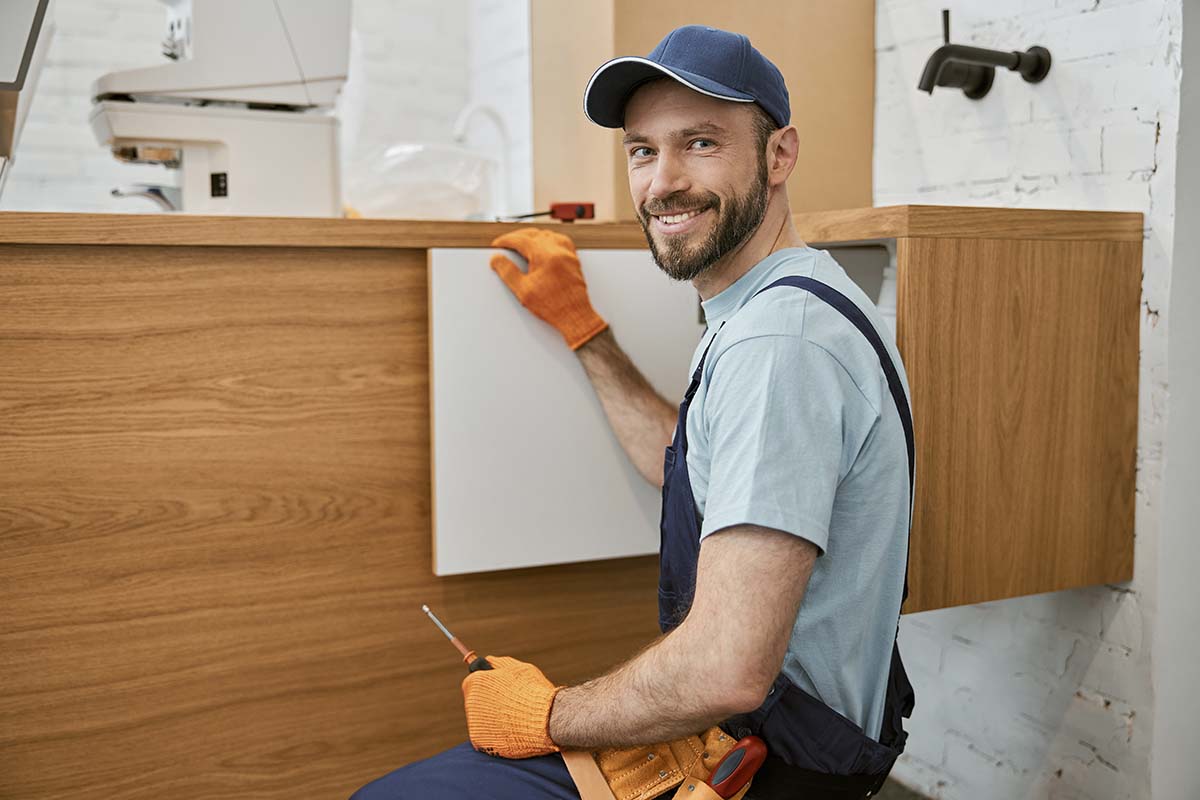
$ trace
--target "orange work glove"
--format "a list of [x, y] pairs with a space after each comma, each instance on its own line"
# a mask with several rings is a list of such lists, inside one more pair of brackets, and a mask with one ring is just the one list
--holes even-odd
[[496, 756], [515, 759], [537, 756], [561, 750], [549, 737], [548, 728], [551, 706], [558, 691], [565, 687], [553, 685], [536, 666], [510, 657], [487, 656], [487, 661], [493, 665], [493, 670], [478, 670], [467, 675], [462, 684], [470, 740], [476, 750]]
[[591, 304], [573, 241], [561, 233], [537, 228], [524, 228], [501, 235], [491, 242], [492, 247], [512, 249], [521, 254], [528, 262], [528, 273], [523, 273], [513, 261], [501, 254], [493, 254], [489, 264], [526, 308], [559, 330], [571, 349], [576, 350], [608, 327], [607, 322], [597, 314]]

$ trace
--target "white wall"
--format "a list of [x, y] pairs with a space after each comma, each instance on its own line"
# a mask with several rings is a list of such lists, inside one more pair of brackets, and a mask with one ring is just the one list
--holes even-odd
[[503, 148], [495, 127], [482, 117], [476, 117], [470, 128], [468, 141], [471, 146], [496, 158], [507, 157], [509, 166], [509, 185], [504, 213], [519, 214], [545, 210], [533, 208], [530, 0], [470, 0], [470, 21], [468, 35], [469, 69], [469, 92], [471, 101], [492, 106], [504, 121], [509, 139], [507, 153]]
[[[1141, 335], [1135, 573], [1130, 585], [1104, 586], [906, 616], [901, 628], [901, 647], [918, 695], [909, 748], [893, 775], [935, 798], [1149, 798], [1155, 702], [1151, 673], [1163, 521], [1163, 455], [1167, 401], [1167, 304], [1173, 258], [1175, 166], [1180, 74], [1181, 0], [1039, 0], [934, 2], [930, 0], [877, 0], [874, 204], [920, 203], [1143, 211], [1146, 217]], [[932, 97], [915, 89], [927, 56], [941, 43], [940, 8], [951, 7], [951, 41], [1011, 51], [1040, 43], [1053, 53], [1053, 68], [1046, 81], [1032, 86], [1006, 70], [998, 70], [993, 90], [983, 101], [969, 101], [958, 90], [936, 89]]]
[[[374, 147], [402, 142], [449, 141], [454, 120], [469, 99], [468, 40], [467, 17], [470, 0], [353, 0], [353, 24], [356, 44], [350, 67], [352, 73], [344, 89], [354, 102], [340, 104], [347, 155], [352, 160]], [[148, 0], [122, 0], [141, 4]]]
[[0, 210], [150, 212], [158, 209], [148, 200], [112, 198], [108, 192], [115, 186], [137, 182], [168, 182], [165, 167], [121, 164], [96, 142], [87, 121], [90, 110], [89, 88], [92, 81], [105, 72], [165, 62], [160, 46], [165, 29], [165, 6], [149, 0], [56, 0], [55, 21], [56, 29], [0, 202]]
[[[1200, 153], [1193, 148], [1179, 149], [1176, 188], [1176, 218], [1194, 222], [1179, 226], [1175, 237], [1169, 308], [1169, 396], [1164, 463], [1165, 503], [1159, 549], [1159, 605], [1155, 638], [1154, 679], [1156, 703], [1152, 760], [1154, 794], [1161, 798], [1200, 798], [1200, 759], [1196, 758], [1200, 736], [1200, 695], [1195, 680], [1200, 671], [1200, 580], [1200, 541], [1196, 535], [1200, 514], [1200, 402], [1200, 256], [1200, 229], [1193, 223], [1200, 219]], [[1182, 63], [1186, 68], [1181, 87], [1179, 142], [1200, 140], [1200, 3], [1184, 3]]]
[[[366, 216], [437, 217], [462, 218], [483, 208], [488, 200], [487, 176], [481, 165], [469, 161], [454, 168], [453, 187], [445, 178], [449, 170], [446, 152], [430, 149], [429, 144], [449, 145], [455, 119], [469, 101], [468, 24], [469, 0], [354, 0], [349, 76], [338, 99], [337, 110], [341, 123], [343, 165], [342, 184], [345, 203]], [[396, 145], [404, 145], [391, 154], [386, 151]]]

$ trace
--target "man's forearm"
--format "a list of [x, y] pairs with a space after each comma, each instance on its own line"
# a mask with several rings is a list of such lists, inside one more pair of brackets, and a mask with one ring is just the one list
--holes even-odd
[[627, 746], [663, 742], [698, 733], [731, 716], [757, 706], [757, 700], [746, 693], [725, 689], [718, 665], [700, 662], [692, 654], [707, 650], [688, 640], [693, 633], [682, 626], [666, 636], [659, 638], [628, 661], [600, 677], [560, 691], [554, 701], [549, 722], [549, 736], [560, 748], [574, 749]]
[[609, 328], [575, 351], [596, 392], [615, 435], [637, 469], [653, 485], [662, 485], [663, 450], [670, 442], [678, 410], [658, 394], [619, 346]]

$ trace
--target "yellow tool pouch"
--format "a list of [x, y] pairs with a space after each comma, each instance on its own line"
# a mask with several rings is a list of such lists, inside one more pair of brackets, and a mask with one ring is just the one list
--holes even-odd
[[[714, 725], [699, 735], [693, 735], [669, 742], [623, 748], [605, 748], [593, 751], [563, 751], [562, 755], [583, 800], [648, 800], [678, 786], [674, 798], [690, 798], [694, 800], [714, 800], [718, 796], [704, 783], [722, 757], [734, 747], [736, 740]], [[745, 794], [747, 785], [733, 797], [737, 800]]]

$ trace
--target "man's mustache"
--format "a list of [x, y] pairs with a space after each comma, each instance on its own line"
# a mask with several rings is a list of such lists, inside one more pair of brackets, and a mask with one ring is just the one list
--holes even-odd
[[701, 202], [680, 200], [674, 202], [664, 201], [652, 204], [648, 203], [642, 207], [642, 217], [647, 220], [651, 216], [660, 216], [664, 214], [677, 214], [703, 210], [710, 208], [718, 209], [720, 204], [719, 198], [710, 195]]

